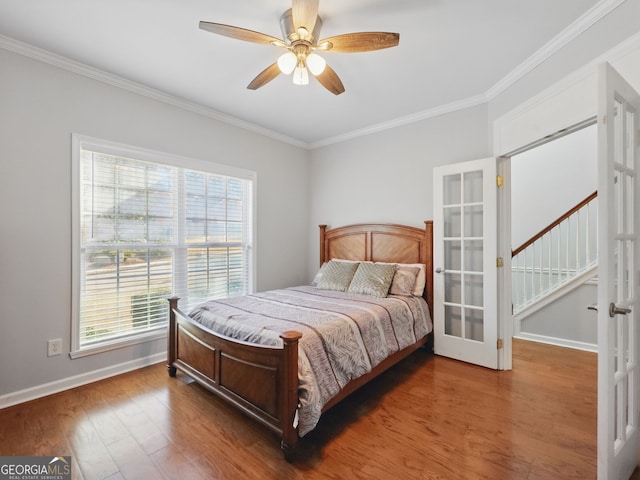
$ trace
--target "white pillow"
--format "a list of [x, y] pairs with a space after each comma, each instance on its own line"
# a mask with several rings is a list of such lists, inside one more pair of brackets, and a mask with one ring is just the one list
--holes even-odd
[[311, 283], [312, 286], [317, 286], [317, 285], [321, 278], [324, 270], [326, 266], [327, 262], [324, 262], [316, 274], [314, 278]]
[[398, 264], [398, 266], [402, 266], [417, 267], [420, 269], [416, 278], [416, 283], [414, 287], [413, 296], [422, 296], [424, 292], [426, 285], [426, 266], [423, 264]]

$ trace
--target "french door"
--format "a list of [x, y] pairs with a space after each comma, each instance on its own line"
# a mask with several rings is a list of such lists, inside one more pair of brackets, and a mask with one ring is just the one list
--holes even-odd
[[498, 365], [497, 336], [498, 328], [497, 303], [497, 209], [496, 158], [477, 160], [434, 168], [434, 350], [436, 354], [495, 369]]
[[637, 194], [640, 186], [639, 130], [640, 126], [640, 96], [608, 63], [601, 67], [598, 118], [599, 171], [598, 176], [599, 206], [598, 260], [599, 276], [598, 303], [598, 479], [606, 480], [628, 479], [638, 463], [640, 447], [640, 435], [638, 411], [640, 407], [640, 384], [638, 364], [640, 305], [638, 298], [640, 259], [639, 243], [640, 211]]

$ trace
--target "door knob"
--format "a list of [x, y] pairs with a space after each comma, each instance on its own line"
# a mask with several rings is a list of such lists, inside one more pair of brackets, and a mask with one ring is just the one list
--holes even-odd
[[611, 302], [609, 306], [609, 315], [610, 317], [614, 317], [616, 315], [625, 315], [630, 314], [632, 310], [630, 308], [620, 307], [616, 306], [615, 303]]
[[439, 267], [435, 269], [435, 272], [438, 273], [444, 273], [446, 269]]

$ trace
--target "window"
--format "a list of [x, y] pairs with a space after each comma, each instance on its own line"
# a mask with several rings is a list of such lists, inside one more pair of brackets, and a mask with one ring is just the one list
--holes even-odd
[[242, 170], [104, 142], [73, 135], [73, 311], [72, 358], [166, 335], [167, 297], [174, 295], [181, 297], [181, 306], [186, 309], [206, 299], [246, 294], [252, 290], [252, 242], [254, 173]]

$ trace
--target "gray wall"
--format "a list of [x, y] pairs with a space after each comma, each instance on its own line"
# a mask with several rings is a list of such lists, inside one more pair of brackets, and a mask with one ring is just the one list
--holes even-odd
[[587, 309], [588, 305], [597, 303], [597, 285], [585, 284], [522, 320], [521, 325], [522, 337], [531, 339], [538, 335], [540, 340], [546, 342], [554, 342], [598, 351], [593, 347], [597, 345], [597, 313]]
[[581, 201], [597, 190], [597, 126], [593, 125], [512, 157], [511, 162], [511, 180], [512, 188], [511, 203], [512, 223], [511, 227], [512, 237], [512, 245], [515, 249]]
[[319, 242], [316, 225], [325, 223], [335, 227], [353, 223], [398, 223], [420, 227], [424, 226], [424, 220], [433, 219], [432, 169], [436, 166], [487, 157], [489, 153], [487, 145], [487, 115], [486, 104], [436, 117], [401, 127], [313, 150], [311, 154], [310, 171], [310, 223], [312, 227], [310, 269], [311, 275], [317, 270]]
[[65, 355], [47, 358], [46, 339], [63, 338], [63, 353], [69, 353], [71, 312], [71, 136], [73, 132], [111, 141], [257, 171], [257, 288], [261, 290], [306, 282], [307, 273], [308, 241], [308, 151], [161, 102], [0, 49], [0, 156], [2, 179], [0, 194], [0, 298], [2, 302], [0, 345], [0, 395], [105, 368], [165, 351], [165, 341], [151, 342], [74, 360]]

